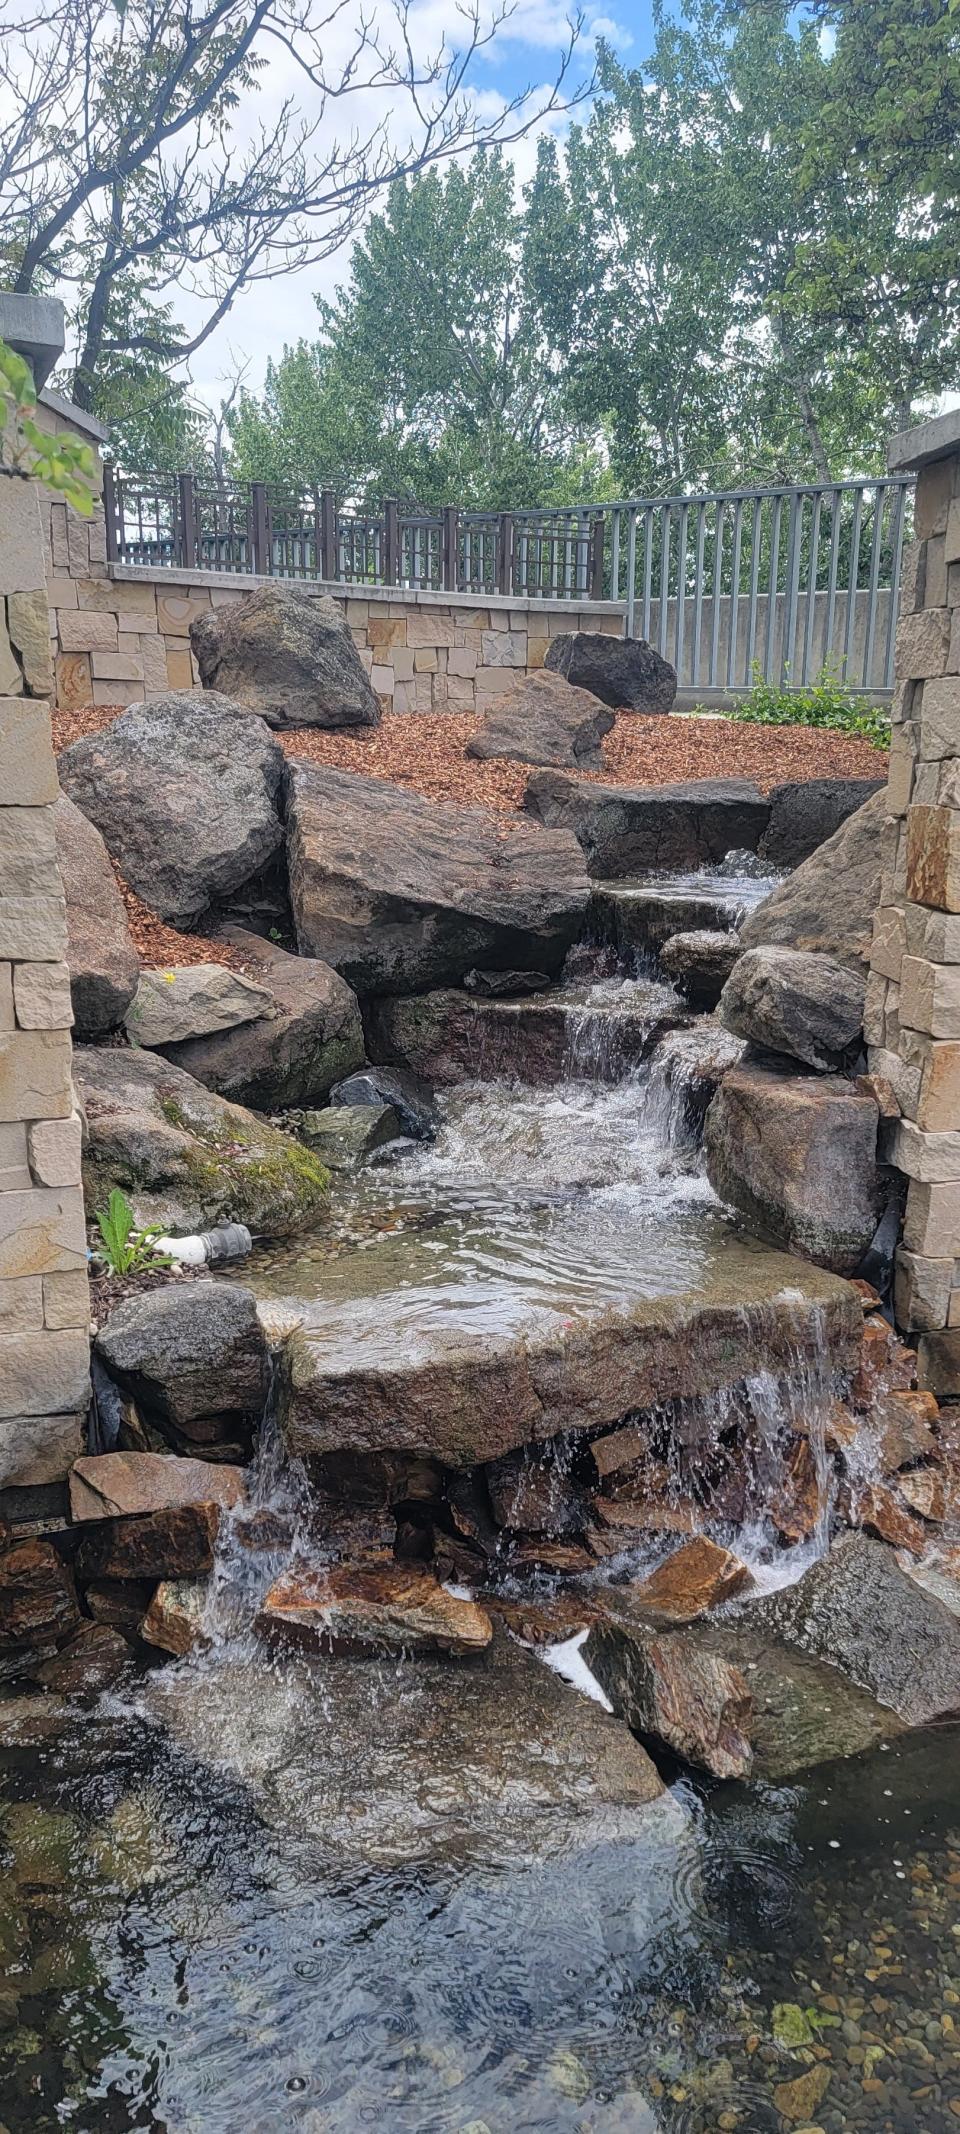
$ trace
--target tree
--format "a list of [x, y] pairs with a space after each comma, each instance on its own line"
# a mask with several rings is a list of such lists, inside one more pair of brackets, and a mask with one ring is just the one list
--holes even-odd
[[[575, 22], [553, 86], [533, 98], [523, 91], [488, 118], [470, 96], [470, 64], [503, 24], [510, 0], [467, 0], [458, 10], [459, 43], [421, 55], [412, 0], [397, 0], [394, 42], [351, 0], [13, 0], [0, 23], [0, 242], [10, 285], [21, 292], [61, 286], [72, 292], [78, 354], [70, 389], [80, 406], [99, 409], [110, 399], [110, 382], [132, 362], [169, 372], [196, 352], [227, 314], [240, 291], [321, 258], [344, 242], [381, 192], [397, 178], [489, 140], [512, 140], [561, 102], [578, 26]], [[299, 84], [269, 116], [270, 59], [280, 59]], [[175, 314], [174, 293], [188, 293], [200, 323], [185, 329]]]

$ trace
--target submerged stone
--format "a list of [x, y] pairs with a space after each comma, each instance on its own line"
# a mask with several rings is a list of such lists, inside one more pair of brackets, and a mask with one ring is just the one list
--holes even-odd
[[63, 1696], [95, 1697], [111, 1686], [129, 1663], [130, 1653], [126, 1640], [113, 1629], [95, 1622], [82, 1623], [73, 1637], [54, 1656], [36, 1668], [34, 1679], [50, 1692]]
[[492, 1636], [492, 1625], [485, 1611], [473, 1601], [450, 1592], [426, 1567], [387, 1559], [284, 1573], [268, 1591], [259, 1616], [260, 1627], [271, 1639], [322, 1653], [421, 1652], [473, 1653], [484, 1650]]
[[377, 1065], [366, 1064], [330, 1090], [330, 1100], [333, 1107], [366, 1108], [380, 1113], [385, 1106], [392, 1109], [404, 1134], [417, 1141], [432, 1141], [436, 1130], [437, 1111], [432, 1088], [422, 1075], [401, 1064]]
[[396, 1110], [390, 1105], [355, 1105], [339, 1104], [322, 1110], [302, 1113], [296, 1121], [296, 1136], [316, 1153], [330, 1170], [336, 1172], [352, 1172], [363, 1164], [377, 1151], [400, 1137], [402, 1130]]

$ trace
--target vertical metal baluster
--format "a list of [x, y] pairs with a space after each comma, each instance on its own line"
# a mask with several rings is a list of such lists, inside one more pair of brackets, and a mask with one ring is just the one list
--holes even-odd
[[749, 689], [752, 683], [752, 674], [756, 653], [757, 612], [763, 524], [763, 508], [762, 499], [754, 498], [750, 553], [750, 584], [747, 635], [745, 653], [744, 687]]
[[661, 658], [665, 658], [668, 638], [668, 607], [669, 601], [673, 516], [669, 505], [663, 505], [660, 515], [661, 552], [660, 557], [660, 607], [658, 629], [658, 648]]
[[611, 548], [611, 599], [615, 602], [619, 600], [620, 563], [620, 523], [621, 515], [619, 510], [615, 510], [612, 515]]
[[784, 499], [781, 494], [775, 498], [772, 528], [768, 604], [764, 667], [764, 679], [769, 682], [772, 678], [776, 637], [776, 622], [779, 605], [779, 559]]
[[819, 555], [820, 532], [823, 497], [823, 491], [816, 493], [814, 502], [811, 535], [810, 561], [808, 574], [807, 611], [805, 620], [804, 639], [800, 683], [807, 686], [811, 678], [812, 656], [814, 637]]
[[706, 528], [706, 504], [701, 500], [698, 505], [695, 556], [694, 605], [694, 615], [691, 672], [691, 688], [697, 688], [700, 679]]
[[625, 635], [629, 638], [634, 637], [635, 611], [637, 514], [635, 507], [631, 506], [629, 511], [628, 530], [627, 589], [627, 601], [625, 621]]
[[644, 511], [644, 544], [643, 599], [641, 637], [649, 642], [651, 623], [651, 607], [653, 548], [653, 508], [648, 506]]
[[886, 503], [887, 489], [885, 484], [878, 483], [875, 490], [875, 519], [871, 549], [867, 622], [865, 636], [862, 676], [862, 684], [865, 690], [870, 687], [876, 630], [877, 608], [884, 512]]
[[830, 550], [828, 571], [827, 608], [824, 638], [824, 663], [829, 666], [832, 651], [836, 604], [840, 536], [841, 530], [843, 491], [835, 488], [831, 493], [830, 504], [832, 516]]
[[726, 506], [719, 498], [716, 505], [713, 604], [711, 630], [710, 655], [707, 686], [712, 689], [717, 688], [720, 622], [722, 591], [722, 568]]
[[864, 490], [862, 485], [855, 490], [851, 530], [851, 543], [844, 639], [843, 663], [842, 672], [845, 679], [848, 675], [853, 646], [859, 583], [859, 559]]
[[739, 633], [739, 613], [740, 579], [742, 552], [743, 500], [738, 497], [734, 509], [730, 613], [726, 684], [728, 690], [734, 689]]
[[787, 576], [783, 642], [781, 656], [781, 681], [784, 686], [792, 676], [794, 661], [794, 640], [796, 625], [799, 579], [802, 547], [802, 532], [804, 499], [801, 492], [794, 490], [790, 500], [787, 553]]
[[674, 664], [678, 679], [678, 685], [683, 687], [682, 672], [685, 649], [686, 576], [687, 566], [689, 507], [685, 502], [680, 509], [678, 533], [678, 567], [674, 651]]
[[895, 673], [895, 643], [898, 614], [900, 577], [901, 573], [906, 522], [907, 488], [899, 483], [894, 490], [892, 536], [892, 565], [889, 609], [886, 636], [882, 685], [888, 691], [894, 687]]

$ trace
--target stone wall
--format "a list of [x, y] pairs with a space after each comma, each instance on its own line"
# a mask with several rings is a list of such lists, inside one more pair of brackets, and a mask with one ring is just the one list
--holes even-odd
[[89, 1307], [83, 1198], [80, 1184], [81, 1126], [74, 1104], [71, 1075], [71, 1012], [65, 908], [56, 852], [52, 806], [58, 791], [47, 697], [51, 686], [43, 535], [37, 489], [25, 479], [0, 474], [0, 576], [7, 653], [0, 702], [0, 1517], [28, 1513], [52, 1485], [60, 1485], [77, 1453], [89, 1396]]
[[892, 471], [918, 470], [914, 543], [904, 561], [883, 871], [873, 942], [865, 1022], [872, 1071], [890, 1085], [899, 1115], [884, 1127], [884, 1153], [907, 1179], [905, 1218], [896, 1271], [895, 1305], [898, 1324], [918, 1338], [921, 1383], [945, 1398], [960, 1395], [960, 412], [896, 438], [889, 454]]

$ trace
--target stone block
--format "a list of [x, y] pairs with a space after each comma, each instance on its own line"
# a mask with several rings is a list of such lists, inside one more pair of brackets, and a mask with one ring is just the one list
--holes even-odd
[[525, 634], [511, 631], [504, 632], [493, 631], [482, 633], [482, 660], [484, 665], [492, 667], [526, 669], [527, 639]]
[[59, 790], [51, 737], [49, 709], [44, 701], [20, 697], [0, 697], [0, 790], [4, 805], [33, 806], [53, 802]]
[[913, 615], [902, 616], [898, 627], [896, 650], [896, 676], [906, 679], [926, 679], [947, 673], [950, 650], [951, 610], [944, 608], [925, 609]]
[[[82, 1192], [77, 1186], [57, 1190], [37, 1189], [0, 1195], [0, 1280], [86, 1269], [86, 1234]], [[71, 1404], [54, 1401], [45, 1404], [52, 1408]]]
[[427, 647], [415, 651], [413, 656], [415, 673], [433, 673], [438, 670], [439, 658], [439, 647]]
[[124, 707], [144, 701], [145, 687], [143, 681], [103, 681], [93, 680], [93, 701], [95, 705]]
[[164, 693], [168, 685], [167, 653], [165, 642], [158, 636], [142, 635], [132, 641], [138, 648], [145, 690], [147, 694]]
[[936, 1038], [960, 1040], [960, 966], [940, 965], [923, 958], [904, 956], [900, 974], [901, 996], [899, 1013], [901, 1025]]
[[74, 1330], [55, 1332], [45, 1330], [15, 1337], [0, 1336], [0, 1417], [44, 1416], [64, 1411], [82, 1412], [89, 1398], [89, 1340], [85, 1333]]
[[15, 1029], [17, 1020], [14, 1006], [13, 977], [14, 966], [10, 961], [0, 963], [0, 1031], [9, 1032]]
[[4, 806], [0, 803], [0, 898], [32, 898], [45, 895], [58, 886], [55, 874], [57, 859], [52, 815], [47, 807]]
[[64, 1118], [38, 1120], [30, 1125], [28, 1135], [29, 1160], [34, 1181], [39, 1185], [55, 1188], [78, 1185], [81, 1177], [82, 1125], [79, 1115], [74, 1111]]
[[42, 1276], [43, 1322], [50, 1330], [61, 1331], [73, 1329], [88, 1332], [90, 1324], [90, 1303], [88, 1274], [85, 1270], [49, 1274]]
[[926, 551], [924, 596], [923, 605], [932, 608], [948, 605], [948, 580], [945, 535], [939, 535], [930, 538], [925, 545]]
[[93, 696], [90, 654], [69, 654], [61, 651], [55, 661], [55, 684], [57, 700], [62, 709], [68, 710], [77, 709], [93, 704]]
[[68, 575], [70, 561], [67, 543], [66, 520], [66, 505], [53, 504], [50, 509], [49, 517], [50, 535], [50, 555], [54, 572], [62, 572]]
[[549, 640], [545, 638], [536, 638], [530, 637], [528, 641], [527, 656], [527, 671], [537, 671], [544, 666]]
[[169, 689], [174, 690], [192, 689], [195, 685], [195, 680], [192, 656], [188, 646], [183, 647], [172, 644], [168, 641], [166, 645], [166, 663]]
[[65, 903], [61, 896], [49, 895], [32, 897], [11, 897], [0, 900], [0, 958], [40, 962], [60, 962], [66, 957], [67, 943]]
[[144, 682], [143, 662], [138, 653], [121, 649], [115, 652], [94, 651], [91, 656], [92, 673], [95, 680], [111, 680]]
[[384, 615], [372, 614], [366, 626], [367, 641], [371, 649], [381, 652], [408, 644], [406, 620], [394, 619]]
[[918, 1384], [920, 1389], [933, 1393], [938, 1400], [947, 1401], [960, 1398], [960, 1327], [921, 1335], [918, 1345]]
[[455, 642], [455, 622], [452, 614], [444, 610], [418, 609], [409, 614], [406, 625], [406, 640], [408, 648], [415, 650], [443, 645], [450, 648]]
[[478, 663], [478, 653], [474, 647], [465, 645], [449, 647], [447, 659], [447, 672], [449, 677], [471, 678], [475, 675]]
[[957, 674], [960, 670], [960, 610], [955, 607], [949, 611], [952, 615], [952, 622], [950, 646], [947, 665], [947, 671], [951, 674]]
[[32, 1183], [28, 1157], [27, 1128], [24, 1122], [18, 1120], [0, 1124], [0, 1193], [28, 1189]]
[[399, 646], [393, 651], [392, 660], [395, 684], [413, 681], [415, 654], [405, 646]]
[[71, 1414], [21, 1415], [0, 1420], [0, 1489], [47, 1487], [65, 1481], [82, 1448], [82, 1416], [77, 1412]]
[[948, 806], [912, 806], [907, 817], [906, 878], [907, 893], [911, 901], [949, 912], [960, 912], [960, 811]]
[[[935, 1133], [948, 1132], [960, 1126], [960, 1044], [953, 1042], [935, 1042], [927, 1037], [917, 1041], [914, 1057], [921, 1071], [921, 1087], [913, 1115], [922, 1130]], [[901, 1035], [901, 1052], [905, 1047], [911, 1033], [904, 1031]]]
[[897, 1050], [899, 1043], [900, 1032], [899, 1019], [899, 1007], [900, 987], [895, 981], [887, 981], [884, 1008], [883, 1044]]
[[70, 1117], [73, 1103], [71, 1081], [71, 1044], [68, 1032], [32, 1031], [0, 1032], [0, 1121], [38, 1120]]
[[914, 505], [914, 528], [916, 537], [921, 540], [946, 532], [955, 485], [955, 465], [952, 457], [947, 457], [928, 464], [920, 470], [917, 480]]
[[41, 1276], [25, 1276], [0, 1282], [0, 1336], [34, 1331], [43, 1326], [43, 1289]]
[[953, 495], [950, 500], [946, 512], [944, 530], [945, 535], [944, 546], [946, 563], [950, 564], [960, 562], [960, 497]]
[[955, 1258], [960, 1255], [960, 1184], [933, 1185], [912, 1179], [908, 1188], [903, 1231], [903, 1244], [906, 1251], [936, 1258]]
[[960, 1181], [960, 1131], [925, 1132], [912, 1122], [901, 1120], [881, 1125], [881, 1158], [911, 1179], [930, 1184], [946, 1184]]
[[396, 713], [408, 713], [414, 709], [414, 681], [405, 682], [396, 682], [392, 700], [392, 710]]
[[37, 485], [29, 480], [10, 475], [3, 478], [3, 503], [0, 512], [0, 588], [7, 595], [45, 591], [45, 545], [40, 515]]
[[877, 911], [874, 916], [874, 926], [870, 957], [870, 969], [891, 980], [899, 981], [902, 960], [906, 952], [906, 928], [903, 910], [895, 905]]
[[910, 797], [912, 804], [918, 805], [935, 806], [940, 804], [942, 775], [944, 766], [940, 761], [931, 760], [918, 762], [914, 771], [912, 789]]
[[[349, 625], [360, 624], [366, 624], [371, 613], [371, 604], [369, 600], [351, 597], [347, 597], [345, 608], [346, 618]], [[389, 608], [387, 614], [389, 620]]]
[[921, 716], [913, 725], [919, 737], [919, 756], [926, 760], [938, 760], [960, 756], [960, 676], [948, 675], [931, 679], [924, 686]]
[[7, 625], [10, 641], [17, 654], [27, 693], [34, 696], [49, 697], [53, 686], [53, 672], [51, 656], [49, 618], [46, 589], [42, 588], [35, 591], [9, 594], [7, 600]]
[[900, 1053], [881, 1046], [870, 1049], [870, 1073], [889, 1085], [901, 1114], [912, 1119], [916, 1118], [921, 1093], [922, 1065], [905, 1061]]
[[910, 936], [910, 913], [914, 910], [923, 911], [924, 923], [922, 934], [915, 952], [922, 954], [934, 962], [947, 964], [960, 963], [960, 917], [940, 912], [927, 912], [924, 907], [911, 907], [907, 907], [908, 940]]
[[211, 605], [209, 595], [206, 591], [196, 591], [187, 596], [170, 594], [157, 590], [157, 616], [160, 632], [166, 636], [185, 640], [189, 638], [190, 626], [199, 616], [209, 611]]
[[450, 711], [473, 712], [476, 708], [476, 699], [475, 678], [459, 677], [448, 671], [447, 682], [447, 704]]
[[900, 584], [900, 614], [914, 614], [924, 606], [927, 542], [917, 540], [904, 547]]
[[897, 1325], [906, 1331], [933, 1331], [946, 1327], [952, 1283], [954, 1261], [952, 1257], [944, 1259], [925, 1257], [899, 1248], [896, 1257], [894, 1291], [894, 1311]]
[[67, 577], [48, 576], [46, 584], [46, 596], [49, 611], [54, 614], [59, 607], [76, 608], [79, 603], [77, 582]]
[[14, 998], [17, 1021], [21, 1029], [31, 1030], [69, 1030], [73, 1024], [69, 971], [66, 963], [19, 963], [14, 970]]
[[879, 972], [871, 970], [866, 982], [863, 1026], [865, 1042], [870, 1046], [882, 1046], [885, 1041], [885, 1009], [889, 980]]
[[70, 574], [79, 577], [88, 577], [90, 572], [90, 546], [88, 526], [86, 522], [79, 519], [68, 506], [66, 524], [68, 562]]
[[76, 609], [60, 611], [58, 617], [58, 635], [62, 652], [118, 651], [118, 628], [116, 615], [106, 611]]
[[374, 663], [371, 668], [370, 677], [373, 688], [379, 694], [383, 696], [393, 696], [395, 679], [393, 668], [389, 666]]
[[78, 603], [81, 608], [113, 612], [118, 618], [122, 615], [156, 621], [157, 593], [154, 585], [147, 583], [89, 580], [78, 583]]
[[0, 594], [0, 693], [6, 696], [14, 696], [26, 693], [23, 672], [17, 655], [11, 643], [6, 624], [5, 603]]

